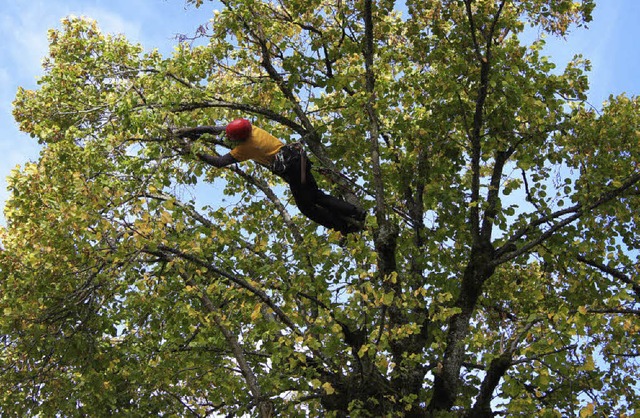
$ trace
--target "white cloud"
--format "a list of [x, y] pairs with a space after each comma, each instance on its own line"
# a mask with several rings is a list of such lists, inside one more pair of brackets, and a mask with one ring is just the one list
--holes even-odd
[[82, 13], [75, 13], [71, 14], [92, 19], [98, 22], [98, 26], [103, 33], [118, 34], [123, 34], [129, 39], [133, 41], [140, 39], [141, 35], [141, 24], [132, 20], [128, 20], [121, 15], [105, 9], [91, 7], [93, 8], [82, 9]]

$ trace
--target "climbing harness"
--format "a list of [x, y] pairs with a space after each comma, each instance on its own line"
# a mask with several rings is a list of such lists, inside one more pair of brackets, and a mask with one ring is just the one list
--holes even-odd
[[287, 169], [298, 160], [300, 161], [300, 167], [301, 171], [300, 176], [302, 185], [306, 183], [306, 178], [307, 164], [311, 164], [301, 143], [299, 142], [295, 142], [283, 146], [276, 155], [271, 168], [274, 173], [282, 177], [286, 176]]

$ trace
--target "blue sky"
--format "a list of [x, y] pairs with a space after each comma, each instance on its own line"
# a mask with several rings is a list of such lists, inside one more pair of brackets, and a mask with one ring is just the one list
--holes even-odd
[[[47, 52], [47, 31], [51, 28], [58, 28], [60, 20], [68, 15], [85, 16], [95, 19], [104, 32], [123, 33], [132, 41], [141, 43], [145, 49], [157, 48], [165, 54], [169, 54], [176, 42], [176, 34], [192, 34], [199, 25], [207, 22], [216, 4], [206, 2], [200, 10], [185, 6], [185, 0], [0, 0], [0, 84], [0, 180], [0, 207], [3, 208], [8, 195], [5, 178], [16, 165], [37, 159], [39, 150], [36, 141], [19, 132], [11, 114], [12, 102], [18, 87], [35, 88], [37, 77], [42, 73], [40, 62]], [[581, 53], [592, 62], [590, 102], [597, 107], [611, 94], [625, 93], [630, 96], [640, 94], [640, 5], [639, 0], [599, 0], [589, 29], [575, 29], [566, 40], [549, 38], [547, 52], [560, 70], [574, 54]], [[0, 224], [4, 224], [4, 218], [0, 213]]]

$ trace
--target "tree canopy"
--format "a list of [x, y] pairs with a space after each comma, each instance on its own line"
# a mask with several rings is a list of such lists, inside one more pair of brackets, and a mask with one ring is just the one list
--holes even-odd
[[[94, 21], [70, 17], [49, 34], [49, 49], [37, 90], [18, 90], [13, 111], [21, 129], [43, 145], [39, 160], [12, 171], [0, 255], [1, 312], [0, 407], [3, 416], [320, 416], [622, 416], [640, 412], [637, 384], [640, 339], [639, 222], [640, 206], [640, 99], [626, 96], [612, 97], [598, 110], [586, 103], [588, 60], [578, 56], [561, 70], [542, 54], [545, 36], [526, 44], [521, 36], [528, 25], [549, 36], [563, 36], [591, 20], [593, 0], [407, 0], [404, 14], [389, 0], [223, 0], [224, 8], [167, 57], [115, 35], [103, 34]], [[243, 116], [286, 142], [303, 141], [322, 187], [368, 208], [367, 231], [345, 237], [316, 225], [298, 213], [283, 183], [265, 168], [249, 163], [215, 170], [201, 156], [226, 152], [224, 139], [208, 135], [190, 143], [174, 134], [176, 129], [224, 123]], [[210, 3], [194, 0], [193, 7], [205, 7]]]

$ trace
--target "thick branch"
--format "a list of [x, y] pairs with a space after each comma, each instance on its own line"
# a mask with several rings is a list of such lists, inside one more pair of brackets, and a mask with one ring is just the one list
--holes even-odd
[[374, 49], [373, 29], [372, 0], [365, 0], [364, 7], [365, 33], [364, 46], [365, 75], [368, 98], [365, 108], [369, 117], [370, 129], [370, 148], [372, 163], [372, 171], [375, 190], [376, 212], [379, 225], [385, 225], [387, 221], [386, 216], [386, 207], [384, 199], [384, 187], [380, 165], [379, 148], [379, 143], [380, 129], [378, 119], [374, 109], [374, 104], [376, 99], [375, 92], [375, 76], [373, 71]]
[[[491, 219], [494, 215], [490, 212], [486, 214], [484, 231], [480, 231], [480, 188], [482, 145], [482, 134], [484, 123], [485, 104], [489, 93], [489, 81], [491, 69], [491, 47], [494, 35], [493, 30], [499, 20], [503, 2], [495, 15], [492, 28], [486, 37], [486, 50], [482, 53], [476, 34], [475, 22], [471, 6], [471, 0], [466, 0], [465, 5], [470, 28], [470, 32], [480, 67], [480, 77], [472, 129], [469, 135], [471, 146], [471, 199], [469, 213], [469, 221], [471, 237], [473, 243], [469, 261], [462, 278], [460, 293], [454, 305], [461, 311], [450, 319], [442, 370], [434, 379], [433, 395], [428, 408], [431, 413], [450, 410], [454, 404], [459, 392], [459, 377], [465, 349], [463, 341], [469, 331], [469, 324], [484, 283], [493, 273], [496, 267], [492, 265], [494, 250], [489, 240]], [[498, 182], [508, 155], [504, 153], [501, 158], [505, 161], [497, 161], [492, 182]], [[498, 194], [496, 190], [490, 192], [494, 212], [497, 205]]]
[[480, 390], [475, 403], [471, 410], [466, 416], [469, 417], [477, 417], [492, 416], [491, 407], [492, 394], [502, 378], [511, 365], [511, 353], [506, 353], [494, 359], [491, 363], [487, 371], [484, 379], [481, 385]]
[[225, 126], [199, 126], [195, 127], [186, 127], [175, 129], [173, 132], [174, 135], [180, 138], [188, 138], [195, 139], [199, 137], [204, 134], [208, 134], [217, 135], [225, 131]]
[[494, 219], [497, 214], [499, 201], [500, 185], [505, 164], [516, 149], [511, 148], [506, 151], [498, 152], [494, 166], [487, 199], [487, 207], [484, 213], [481, 234], [484, 241], [490, 240], [494, 223]]
[[488, 196], [488, 208], [483, 220], [482, 231], [480, 229], [480, 178], [481, 143], [485, 105], [487, 99], [492, 57], [491, 49], [498, 21], [504, 4], [504, 0], [501, 3], [494, 17], [489, 33], [485, 37], [486, 41], [484, 55], [477, 39], [475, 22], [471, 7], [471, 0], [465, 1], [468, 22], [476, 55], [480, 63], [480, 82], [474, 115], [472, 131], [470, 136], [471, 146], [471, 168], [472, 174], [470, 220], [472, 237], [477, 245], [479, 239], [489, 240], [490, 236], [492, 223], [495, 216], [498, 198], [499, 186], [503, 168], [507, 160], [514, 151], [513, 148], [498, 154], [494, 168]]
[[513, 364], [512, 360], [520, 342], [526, 338], [526, 336], [534, 325], [540, 322], [540, 320], [533, 320], [525, 325], [525, 326], [512, 340], [505, 352], [491, 362], [488, 368], [484, 379], [482, 383], [475, 403], [472, 409], [467, 415], [469, 417], [492, 416], [491, 409], [491, 402], [493, 393], [500, 382], [502, 378]]
[[215, 108], [221, 108], [241, 111], [244, 112], [263, 116], [268, 119], [288, 127], [298, 133], [303, 134], [306, 132], [304, 128], [290, 119], [268, 109], [250, 104], [231, 102], [219, 99], [219, 100], [195, 102], [189, 103], [181, 103], [170, 109], [173, 112], [187, 112], [200, 109]]
[[490, 66], [488, 59], [483, 57], [480, 64], [480, 85], [476, 102], [472, 131], [470, 135], [471, 149], [471, 169], [472, 173], [471, 194], [470, 222], [472, 238], [476, 244], [480, 237], [480, 180], [481, 143], [482, 129], [484, 122], [484, 108], [488, 93], [488, 89]]

